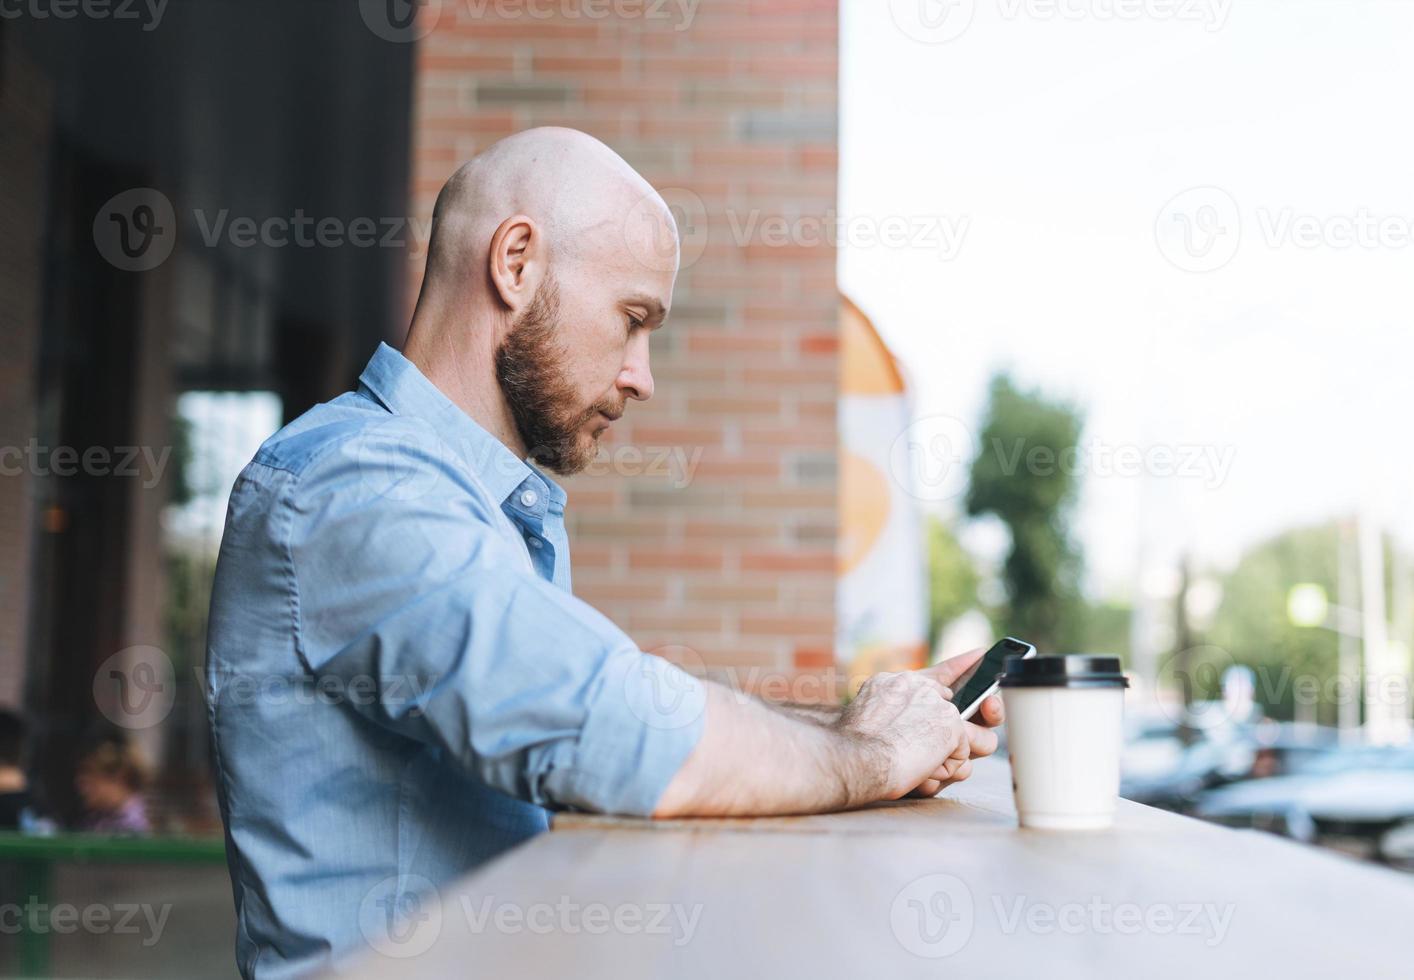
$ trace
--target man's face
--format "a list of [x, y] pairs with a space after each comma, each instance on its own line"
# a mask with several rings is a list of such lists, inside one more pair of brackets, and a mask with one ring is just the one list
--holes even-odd
[[582, 258], [569, 263], [563, 279], [548, 271], [530, 304], [517, 317], [496, 353], [497, 377], [530, 460], [565, 475], [581, 471], [593, 460], [600, 438], [625, 410], [628, 400], [647, 400], [654, 392], [649, 360], [649, 333], [663, 322], [671, 296], [674, 274], [650, 270], [628, 256], [618, 254], [591, 264]]

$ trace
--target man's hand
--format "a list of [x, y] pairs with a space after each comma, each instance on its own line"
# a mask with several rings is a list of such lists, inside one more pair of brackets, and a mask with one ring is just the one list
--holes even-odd
[[703, 681], [706, 715], [700, 740], [653, 808], [654, 817], [721, 816], [754, 816], [827, 812], [910, 795], [934, 795], [944, 786], [968, 777], [971, 758], [995, 751], [997, 737], [988, 728], [1003, 721], [1000, 701], [991, 697], [979, 710], [980, 725], [961, 721], [949, 686], [975, 664], [983, 651], [975, 651], [925, 670], [878, 674], [866, 681], [853, 701], [834, 719], [837, 709], [821, 707], [802, 712], [794, 706], [771, 706], [754, 699], [741, 700], [721, 684]]
[[879, 772], [883, 779], [876, 798], [897, 800], [938, 773], [945, 773], [950, 780], [966, 762], [970, 749], [964, 724], [951, 700], [952, 691], [931, 674], [921, 671], [876, 674], [867, 680], [840, 718], [837, 728], [854, 742], [878, 744]]
[[[908, 796], [925, 798], [935, 796], [949, 785], [964, 780], [970, 776], [972, 771], [971, 759], [991, 755], [998, 746], [997, 736], [991, 729], [1001, 725], [1006, 720], [1003, 705], [999, 696], [993, 695], [985, 699], [971, 720], [962, 722], [966, 733], [967, 754], [959, 760], [952, 757], [909, 792]], [[956, 684], [975, 666], [985, 652], [985, 648], [978, 648], [917, 672], [928, 675], [940, 683], [948, 686]]]

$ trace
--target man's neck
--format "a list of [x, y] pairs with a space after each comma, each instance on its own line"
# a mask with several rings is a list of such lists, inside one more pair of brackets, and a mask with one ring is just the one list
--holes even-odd
[[519, 458], [524, 459], [527, 453], [496, 377], [493, 331], [488, 326], [455, 325], [431, 322], [419, 312], [414, 317], [403, 352], [404, 356], [453, 403]]
[[27, 789], [27, 779], [23, 770], [14, 766], [2, 766], [0, 770], [0, 792], [7, 793], [21, 792]]

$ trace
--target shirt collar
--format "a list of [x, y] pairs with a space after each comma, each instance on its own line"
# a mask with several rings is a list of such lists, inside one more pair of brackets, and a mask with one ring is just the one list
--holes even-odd
[[359, 378], [362, 386], [393, 414], [423, 419], [433, 424], [439, 436], [479, 477], [498, 505], [505, 504], [516, 492], [521, 491], [510, 503], [514, 510], [537, 520], [547, 512], [562, 515], [567, 495], [559, 485], [519, 457], [454, 404], [413, 364], [400, 353], [385, 343], [381, 342]]

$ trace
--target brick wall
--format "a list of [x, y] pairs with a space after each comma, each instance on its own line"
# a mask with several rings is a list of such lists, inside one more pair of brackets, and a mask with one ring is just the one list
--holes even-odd
[[0, 462], [6, 469], [0, 476], [0, 706], [18, 705], [23, 691], [31, 569], [33, 504], [31, 475], [12, 449], [24, 447], [36, 431], [34, 382], [39, 336], [42, 231], [50, 99], [47, 83], [9, 38], [0, 58], [0, 186], [0, 270], [0, 334], [5, 350], [0, 360], [0, 452], [11, 450]]
[[458, 164], [498, 137], [533, 125], [569, 125], [607, 141], [663, 192], [678, 213], [686, 252], [669, 326], [652, 341], [657, 393], [649, 404], [631, 407], [596, 471], [569, 481], [576, 592], [626, 628], [642, 646], [688, 664], [738, 668], [739, 681], [822, 668], [832, 664], [836, 510], [837, 299], [833, 242], [821, 229], [836, 209], [838, 0], [702, 0], [688, 17], [679, 3], [578, 0], [529, 5], [488, 3], [480, 19], [466, 0], [442, 0], [434, 29], [419, 42], [414, 137], [414, 209], [425, 222], [440, 185]]

